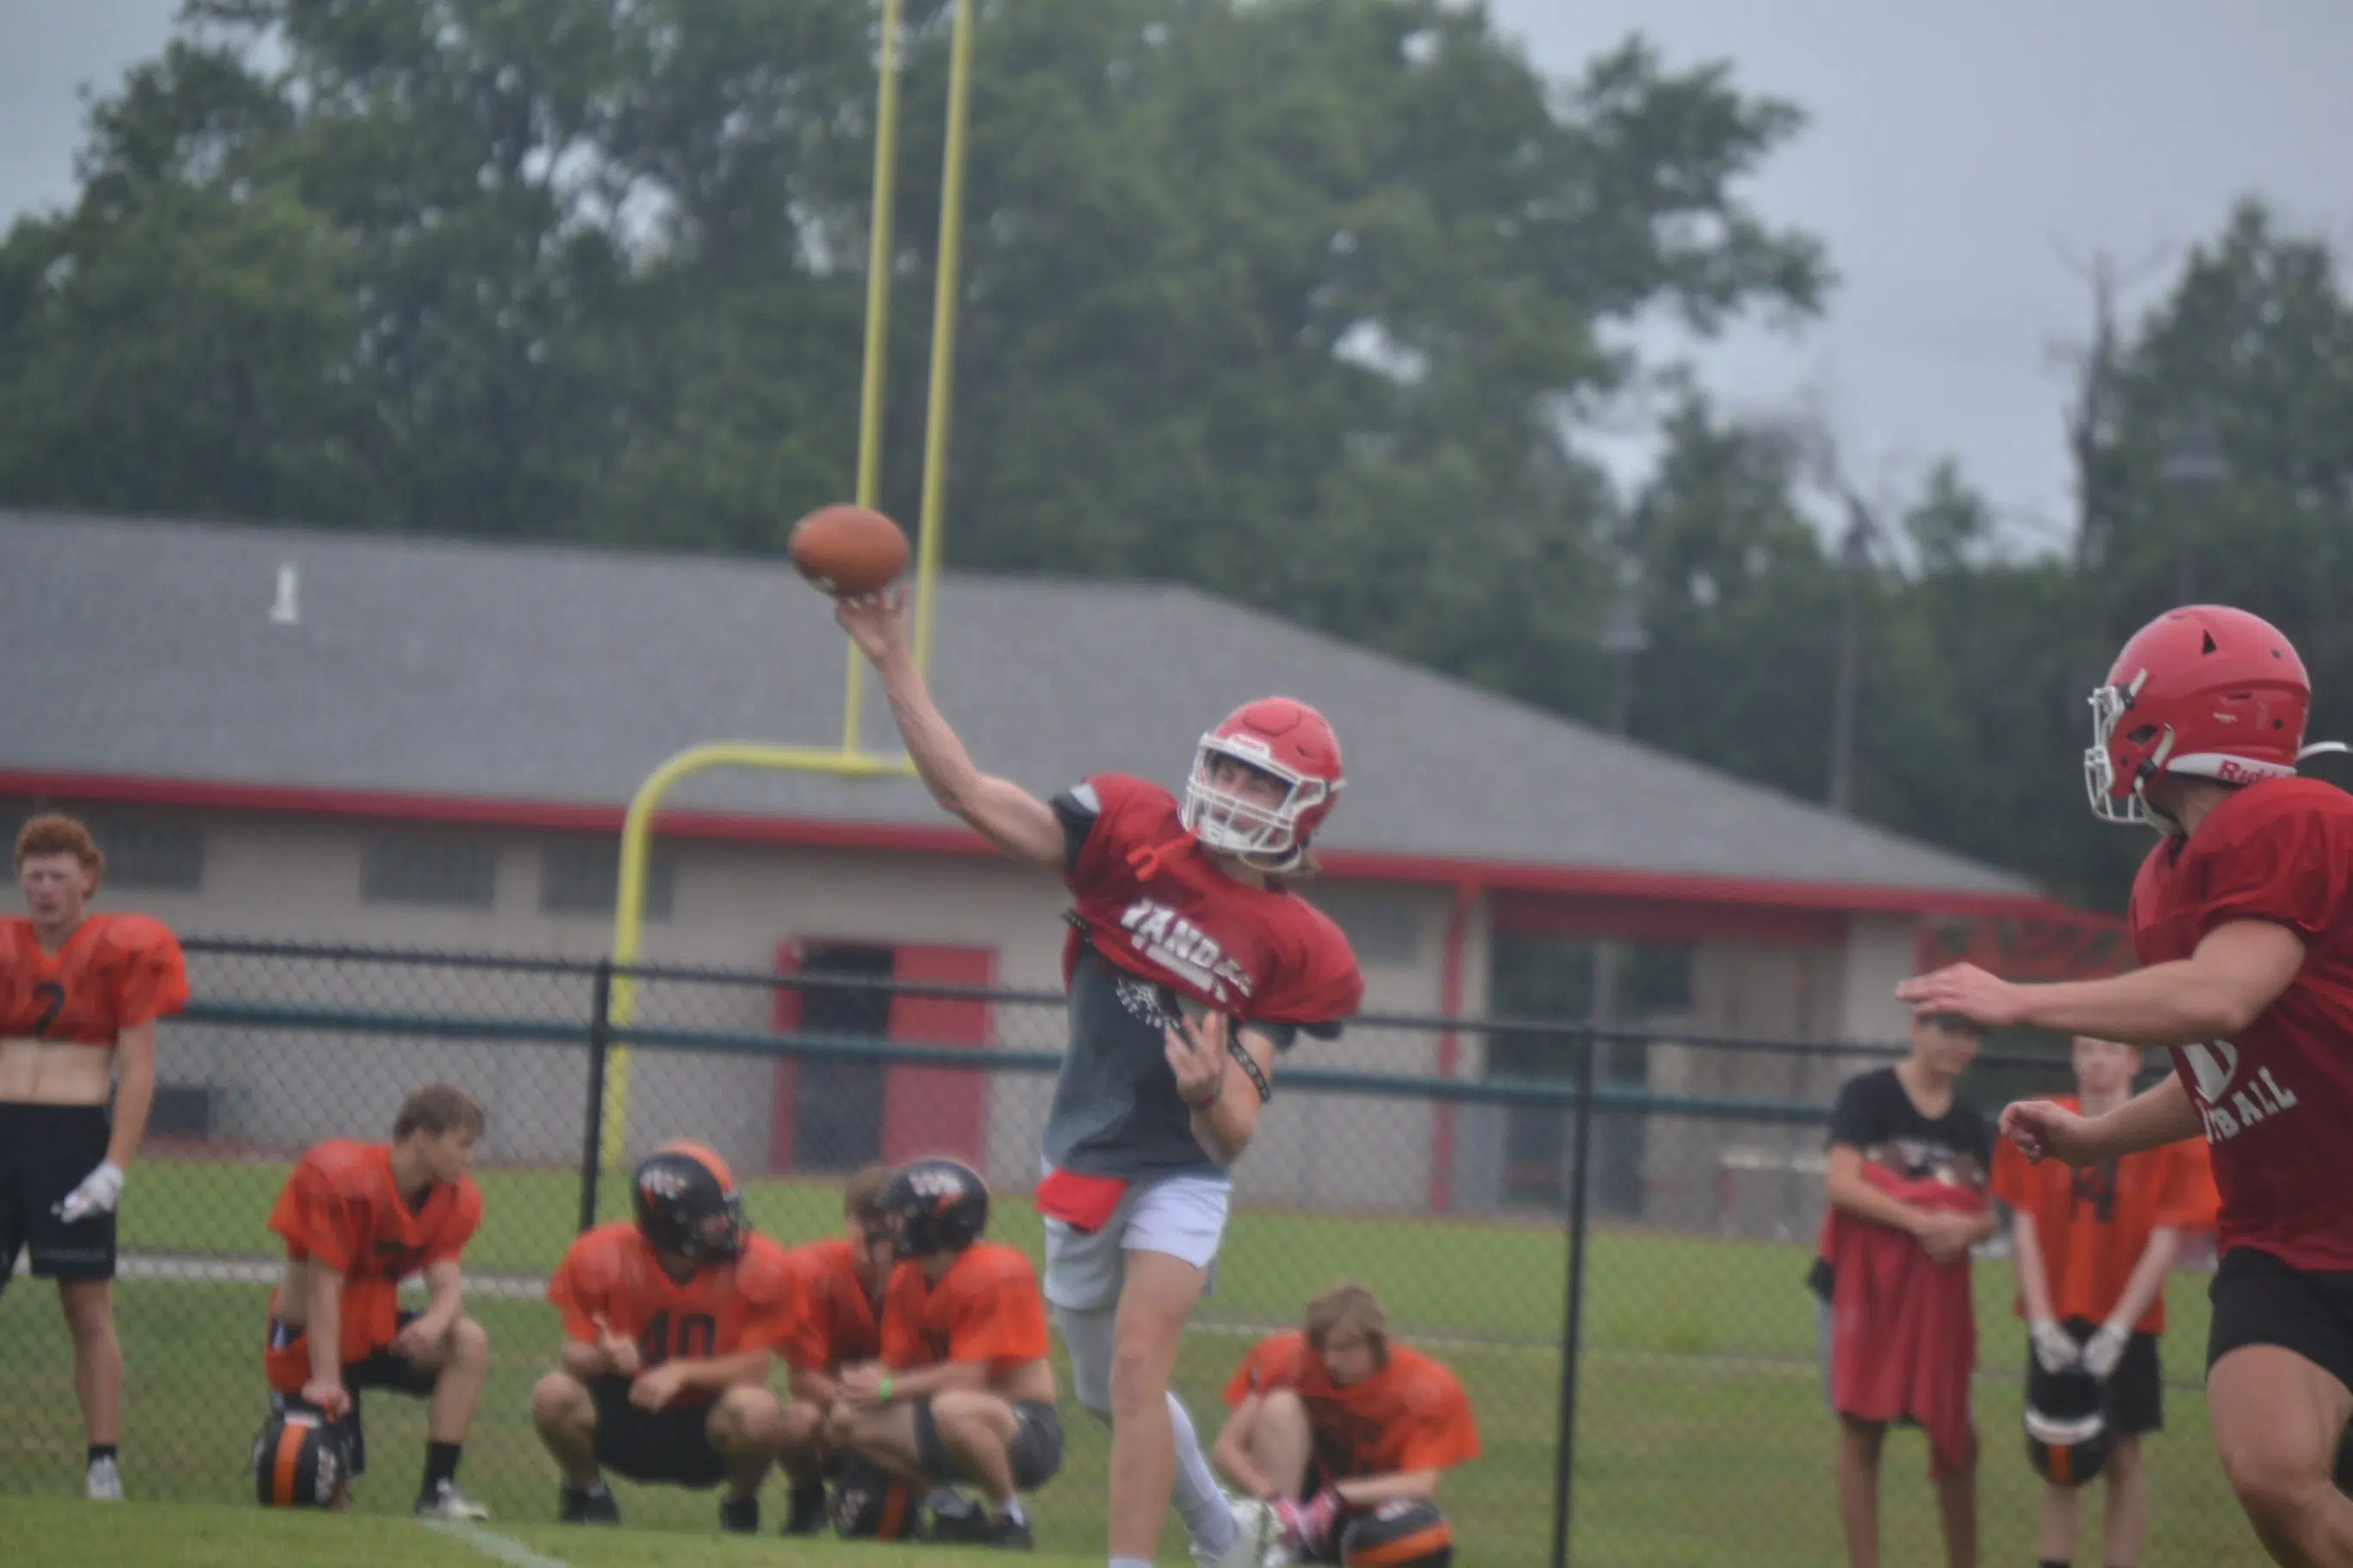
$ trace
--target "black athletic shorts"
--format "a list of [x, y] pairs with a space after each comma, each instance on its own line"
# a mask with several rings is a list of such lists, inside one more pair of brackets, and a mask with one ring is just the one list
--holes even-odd
[[[2162, 1378], [2157, 1335], [2136, 1331], [2129, 1337], [2120, 1362], [2103, 1386], [2104, 1410], [2109, 1432], [2118, 1436], [2137, 1436], [2162, 1430]], [[2069, 1319], [2063, 1325], [2080, 1347], [2089, 1342], [2101, 1326], [2087, 1320]], [[2030, 1383], [2034, 1366], [2031, 1342], [2026, 1349]]]
[[[1056, 1405], [1040, 1401], [1012, 1401], [1017, 1424], [1008, 1456], [1016, 1488], [1026, 1492], [1036, 1490], [1057, 1474], [1063, 1461], [1064, 1435]], [[926, 1476], [944, 1483], [960, 1479], [939, 1435], [929, 1397], [917, 1400], [911, 1405], [918, 1460]]]
[[[359, 1361], [345, 1363], [341, 1378], [351, 1401], [348, 1412], [332, 1424], [344, 1440], [350, 1474], [355, 1477], [364, 1472], [365, 1448], [362, 1412], [363, 1391], [370, 1388], [384, 1389], [415, 1398], [429, 1398], [438, 1384], [438, 1370], [424, 1368], [385, 1347]], [[323, 1415], [314, 1405], [297, 1395], [272, 1392], [271, 1408], [280, 1414], [302, 1413]], [[272, 1347], [283, 1350], [301, 1341], [302, 1330], [272, 1319], [269, 1327]], [[413, 1310], [403, 1310], [397, 1314], [396, 1324], [403, 1329], [420, 1314]]]
[[104, 1106], [29, 1104], [0, 1101], [0, 1289], [13, 1274], [19, 1253], [28, 1249], [34, 1276], [62, 1280], [111, 1279], [116, 1272], [116, 1215], [111, 1211], [69, 1225], [57, 1217], [54, 1208], [105, 1159], [111, 1127]]
[[641, 1483], [668, 1484], [701, 1489], [717, 1486], [724, 1479], [726, 1467], [710, 1437], [709, 1423], [713, 1405], [675, 1405], [651, 1411], [630, 1403], [631, 1380], [614, 1374], [587, 1380], [596, 1415], [595, 1451], [599, 1465]]
[[2209, 1369], [2227, 1352], [2249, 1345], [2264, 1344], [2288, 1349], [2326, 1370], [2353, 1391], [2353, 1271], [2316, 1271], [2298, 1269], [2270, 1254], [2242, 1246], [2222, 1258], [2210, 1289], [2211, 1313], [2207, 1362]]

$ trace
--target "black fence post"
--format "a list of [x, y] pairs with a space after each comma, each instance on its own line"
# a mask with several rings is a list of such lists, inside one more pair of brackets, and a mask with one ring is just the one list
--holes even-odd
[[1578, 1388], [1593, 1106], [1596, 1089], [1596, 1058], [1601, 1045], [1597, 1033], [1588, 1027], [1579, 1055], [1576, 1081], [1573, 1163], [1567, 1216], [1567, 1261], [1565, 1282], [1565, 1321], [1555, 1472], [1554, 1521], [1551, 1558], [1552, 1568], [1566, 1568], [1569, 1559], [1576, 1414]]
[[613, 966], [609, 958], [600, 958], [595, 970], [591, 1016], [587, 1037], [589, 1054], [586, 1112], [579, 1172], [579, 1231], [584, 1233], [595, 1226], [597, 1218], [607, 1061], [611, 1036], [610, 1015]]

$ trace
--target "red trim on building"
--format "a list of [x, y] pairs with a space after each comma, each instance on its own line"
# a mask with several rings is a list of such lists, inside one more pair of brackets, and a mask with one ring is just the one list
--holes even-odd
[[[1321, 856], [1325, 873], [1337, 879], [1454, 886], [1468, 880], [1497, 892], [1569, 894], [1612, 900], [1646, 900], [1674, 905], [1728, 904], [1795, 910], [2023, 918], [2077, 918], [2081, 912], [2038, 895], [1557, 866], [1336, 850]], [[396, 792], [141, 778], [91, 773], [0, 769], [0, 795], [231, 811], [269, 812], [551, 831], [618, 833], [625, 814], [620, 806]], [[674, 810], [660, 813], [658, 828], [670, 837], [864, 851], [988, 856], [995, 852], [976, 834], [947, 825], [842, 822], [718, 812]]]

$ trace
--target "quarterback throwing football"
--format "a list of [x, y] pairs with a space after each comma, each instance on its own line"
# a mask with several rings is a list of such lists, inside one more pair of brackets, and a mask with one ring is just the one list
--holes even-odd
[[2353, 1502], [2331, 1483], [2353, 1404], [2353, 795], [2295, 773], [2312, 694], [2303, 664], [2285, 637], [2261, 618], [2236, 609], [2194, 605], [2162, 615], [2126, 643], [2105, 684], [2094, 693], [2094, 737], [2085, 760], [2092, 808], [2105, 820], [2149, 823], [2162, 837], [2137, 875], [2128, 922], [2143, 969], [2107, 980], [2016, 985], [1965, 964], [1905, 982], [1897, 995], [1921, 1012], [1960, 1012], [1991, 1027], [2020, 1024], [2172, 1049], [2174, 1076], [2115, 1110], [2090, 1118], [2048, 1100], [2011, 1104], [2000, 1130], [2026, 1153], [2084, 1167], [2203, 1134], [2221, 1197], [2208, 1373], [2211, 1418], [2225, 1474], [2267, 1552], [2282, 1564], [2353, 1568]]
[[1108, 1532], [1112, 1568], [1147, 1568], [1173, 1495], [1202, 1563], [1253, 1564], [1277, 1528], [1257, 1500], [1229, 1500], [1218, 1484], [1185, 1408], [1167, 1389], [1185, 1321], [1208, 1280], [1229, 1211], [1230, 1166], [1252, 1139], [1280, 1053], [1303, 1031], [1329, 1037], [1359, 1005], [1363, 981], [1339, 929], [1284, 885], [1308, 870], [1310, 840], [1333, 809], [1344, 775], [1334, 731], [1312, 707], [1280, 697], [1248, 703], [1201, 740], [1182, 804], [1149, 782], [1117, 774], [1092, 775], [1048, 802], [978, 769], [932, 700], [905, 644], [905, 596], [899, 592], [839, 603], [838, 620], [876, 667], [910, 757], [934, 798], [1010, 858], [1058, 872], [1074, 898], [1065, 963], [1071, 1032], [1043, 1142], [1048, 1170], [1036, 1196], [1048, 1220], [1045, 1291], [1068, 1347], [1079, 1402], [1113, 1426]]

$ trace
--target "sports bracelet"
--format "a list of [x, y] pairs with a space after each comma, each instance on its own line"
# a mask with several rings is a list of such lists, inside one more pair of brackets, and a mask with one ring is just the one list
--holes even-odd
[[886, 1373], [880, 1377], [878, 1384], [878, 1401], [881, 1405], [887, 1405], [891, 1403], [893, 1396], [893, 1381], [891, 1375]]

